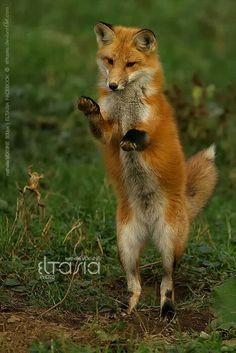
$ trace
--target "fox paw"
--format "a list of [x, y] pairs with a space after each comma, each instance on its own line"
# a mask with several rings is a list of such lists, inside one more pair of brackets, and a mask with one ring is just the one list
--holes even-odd
[[87, 115], [98, 114], [100, 111], [99, 105], [92, 99], [88, 97], [83, 96], [79, 99], [78, 104], [78, 108], [81, 112], [82, 110], [86, 116]]
[[148, 146], [150, 138], [149, 137], [148, 133], [147, 133], [144, 131], [139, 130], [135, 129], [132, 129], [128, 131], [122, 139], [120, 143], [120, 147], [125, 151], [135, 151], [133, 150], [141, 151], [145, 149]]
[[127, 312], [128, 316], [129, 315], [135, 310], [138, 303], [139, 302], [140, 294], [141, 293], [140, 290], [136, 290], [132, 292], [129, 299], [129, 306]]
[[122, 140], [120, 143], [120, 147], [125, 151], [133, 151], [137, 149], [137, 147], [136, 143], [126, 140]]
[[175, 320], [176, 316], [176, 313], [174, 305], [171, 299], [167, 299], [164, 303], [161, 308], [161, 310], [160, 314], [161, 320], [166, 321], [171, 321]]

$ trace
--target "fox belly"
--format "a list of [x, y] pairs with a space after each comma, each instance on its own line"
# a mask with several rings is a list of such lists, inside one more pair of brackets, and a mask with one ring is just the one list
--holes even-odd
[[[176, 214], [170, 223], [167, 216], [169, 205], [169, 201], [166, 194], [163, 189], [158, 175], [146, 164], [138, 152], [130, 152], [128, 153], [121, 151], [121, 158], [123, 169], [122, 177], [127, 194], [127, 203], [129, 203], [131, 211], [131, 216], [128, 224], [125, 220], [120, 219], [117, 223], [117, 240], [120, 257], [127, 277], [128, 289], [132, 294], [129, 304], [129, 310], [132, 311], [139, 299], [141, 292], [138, 264], [140, 254], [146, 243], [151, 241], [159, 251], [162, 257], [164, 270], [164, 274], [161, 286], [161, 301], [162, 315], [173, 315], [174, 311], [173, 300], [174, 302], [174, 291], [172, 275], [177, 258], [184, 248], [187, 240], [188, 232], [188, 221], [183, 201], [181, 210], [177, 208], [172, 210]], [[179, 212], [182, 218], [177, 217]], [[178, 244], [179, 248], [175, 246]]]
[[132, 152], [128, 153], [121, 150], [121, 161], [123, 168], [122, 177], [124, 184], [128, 197], [127, 201], [131, 204], [134, 209], [139, 209], [142, 214], [144, 215], [151, 212], [158, 198], [158, 181], [152, 170], [145, 164], [138, 152]]
[[168, 242], [168, 238], [172, 236], [172, 224], [169, 224], [166, 217], [168, 206], [168, 201], [164, 192], [161, 187], [161, 185], [157, 175], [148, 167], [137, 152], [125, 153], [127, 152], [122, 152], [121, 157], [123, 168], [123, 174], [124, 187], [127, 193], [127, 202], [130, 206], [130, 207], [133, 216], [131, 221], [136, 224], [136, 228], [140, 230], [137, 233], [142, 229], [142, 234], [141, 238], [147, 241], [152, 241], [160, 250], [165, 248], [164, 244]]

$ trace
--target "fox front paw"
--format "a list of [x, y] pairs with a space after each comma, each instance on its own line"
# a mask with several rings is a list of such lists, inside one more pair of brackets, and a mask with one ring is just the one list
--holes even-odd
[[122, 140], [120, 143], [120, 148], [121, 146], [122, 150], [127, 151], [133, 151], [137, 149], [137, 145], [133, 142], [126, 140]]
[[122, 139], [120, 143], [120, 147], [125, 151], [136, 151], [134, 150], [140, 151], [144, 150], [147, 146], [149, 142], [149, 134], [144, 131], [133, 129], [132, 129], [128, 131]]
[[89, 115], [98, 114], [100, 113], [100, 109], [98, 104], [92, 99], [88, 97], [83, 96], [79, 99], [78, 104], [78, 108], [79, 110], [84, 112], [85, 115]]

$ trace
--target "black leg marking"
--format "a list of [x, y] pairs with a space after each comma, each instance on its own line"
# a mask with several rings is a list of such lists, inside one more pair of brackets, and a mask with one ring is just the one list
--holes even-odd
[[177, 259], [178, 258], [174, 257], [173, 270], [174, 272], [176, 270], [177, 264]]
[[172, 290], [167, 290], [165, 294], [166, 297], [171, 300], [172, 298]]
[[165, 294], [166, 299], [161, 309], [161, 317], [163, 318], [167, 318], [167, 320], [170, 320], [174, 318], [175, 314], [175, 308], [172, 299], [172, 290], [168, 289]]
[[135, 150], [140, 151], [144, 150], [147, 146], [149, 142], [150, 139], [148, 133], [147, 133], [144, 131], [133, 129], [132, 129], [128, 131], [122, 139], [120, 144], [121, 148], [125, 151], [130, 151]]
[[173, 319], [175, 315], [176, 314], [174, 305], [172, 301], [173, 300], [167, 299], [164, 303], [161, 309], [161, 317], [163, 318], [167, 318], [169, 320]]

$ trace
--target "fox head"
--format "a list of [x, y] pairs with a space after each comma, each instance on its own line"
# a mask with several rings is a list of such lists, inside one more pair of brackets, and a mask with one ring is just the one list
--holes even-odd
[[147, 29], [129, 28], [118, 26], [113, 26], [99, 21], [94, 28], [98, 44], [97, 63], [102, 75], [103, 81], [107, 89], [114, 91], [118, 91], [123, 90], [131, 84], [135, 82], [141, 86], [147, 84], [156, 72], [161, 69], [156, 52], [157, 45], [155, 36], [152, 31]]

